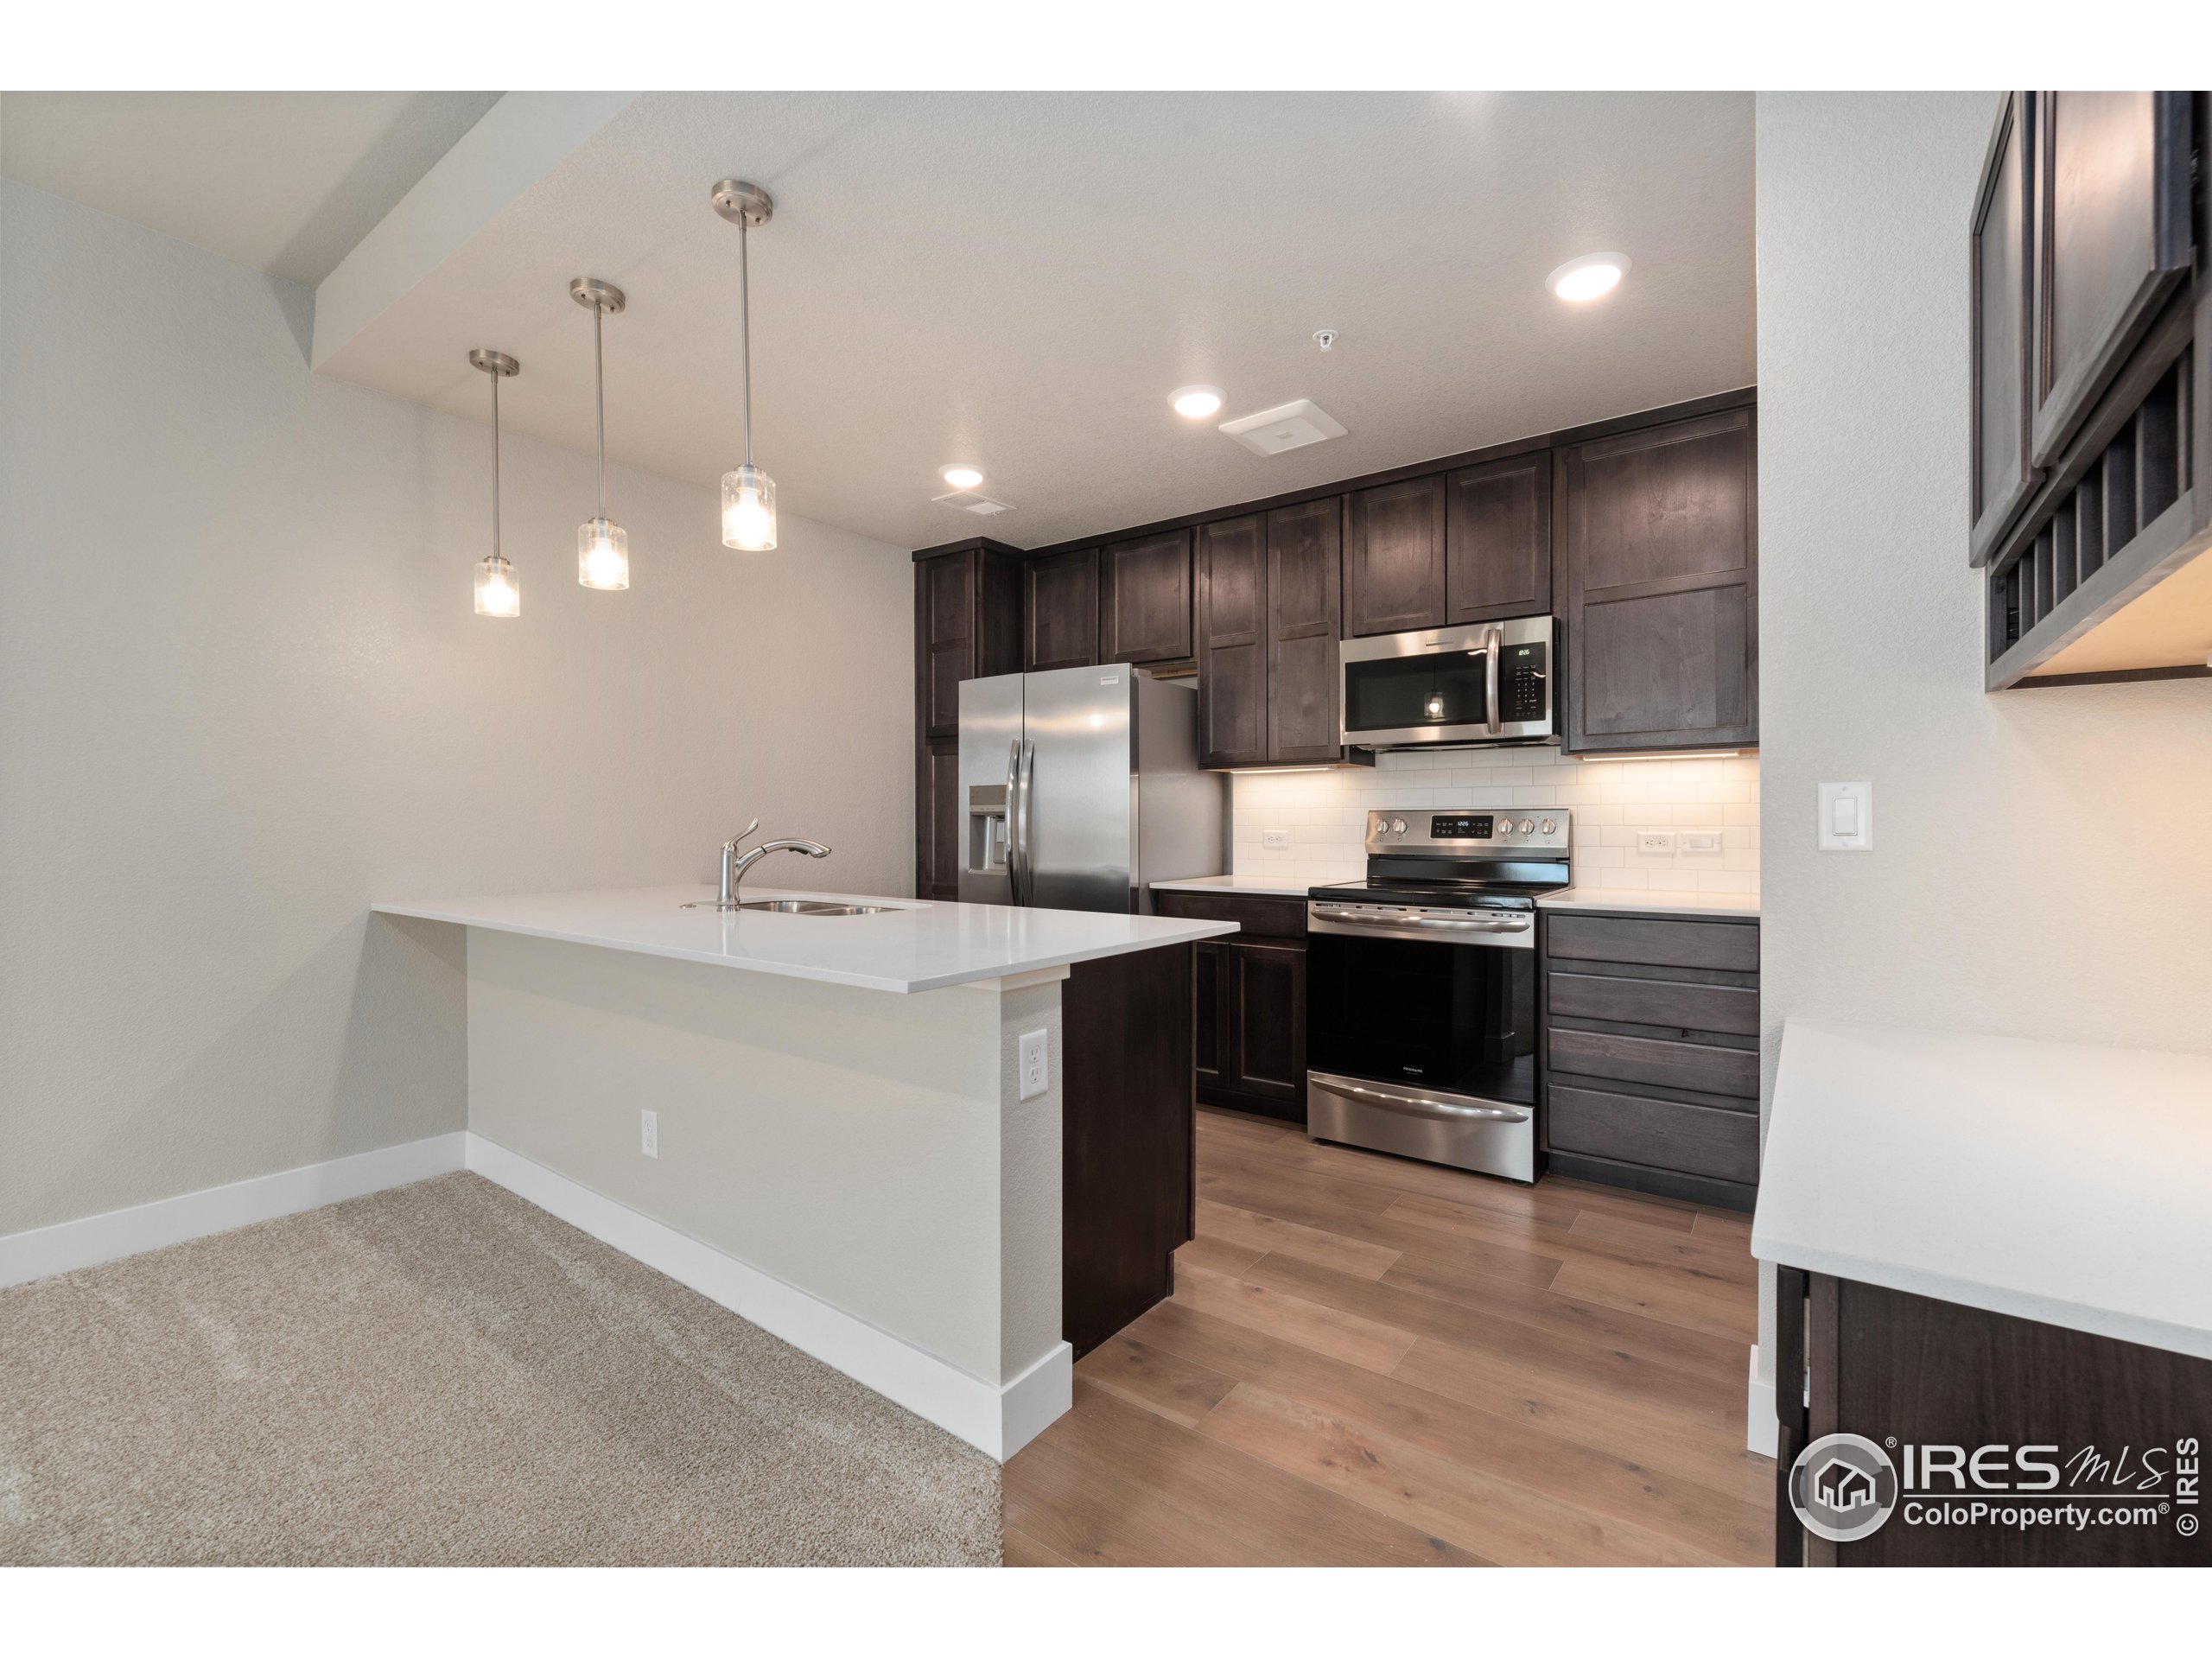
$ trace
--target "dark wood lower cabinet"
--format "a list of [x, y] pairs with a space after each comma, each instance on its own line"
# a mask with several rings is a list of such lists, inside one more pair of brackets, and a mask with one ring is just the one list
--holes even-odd
[[1173, 1250], [1193, 1236], [1195, 1173], [1192, 1008], [1193, 946], [1179, 945], [1077, 963], [1063, 987], [1063, 1329], [1079, 1357], [1173, 1292]]
[[[1778, 1272], [1781, 1324], [1777, 1381], [1795, 1374], [1800, 1351], [1809, 1385], [1793, 1410], [1789, 1387], [1777, 1387], [1783, 1427], [1777, 1475], [1777, 1562], [1848, 1566], [2056, 1566], [2212, 1565], [2212, 1545], [2203, 1531], [2203, 1446], [2212, 1433], [2212, 1361], [1873, 1285], [1784, 1268]], [[1804, 1446], [1835, 1433], [1859, 1434], [1885, 1449], [1900, 1475], [1897, 1506], [1872, 1534], [1853, 1542], [1831, 1543], [1800, 1528], [1788, 1495], [1790, 1465]], [[2088, 1517], [2082, 1524], [2024, 1524], [2018, 1513], [2069, 1504]], [[1980, 1500], [1987, 1509], [1980, 1517], [1944, 1518]], [[2016, 1461], [2022, 1447], [2048, 1474]]]
[[1750, 1210], [1757, 1192], [1758, 1150], [1758, 925], [1756, 919], [1717, 920], [1550, 910], [1541, 912], [1545, 1102], [1543, 1141], [1553, 1173], [1732, 1209]]
[[1243, 931], [1234, 937], [1198, 944], [1194, 984], [1194, 1077], [1197, 1098], [1207, 1103], [1303, 1124], [1306, 1117], [1306, 914], [1304, 899], [1287, 896], [1169, 891], [1154, 893], [1158, 914], [1237, 922]]

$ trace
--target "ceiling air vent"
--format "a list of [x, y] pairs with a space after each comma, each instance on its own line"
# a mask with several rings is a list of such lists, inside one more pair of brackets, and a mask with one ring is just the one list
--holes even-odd
[[973, 491], [956, 491], [933, 499], [935, 503], [982, 516], [992, 516], [1011, 510], [1011, 505]]
[[1346, 429], [1309, 400], [1302, 399], [1220, 424], [1218, 429], [1260, 455], [1270, 456], [1346, 435]]

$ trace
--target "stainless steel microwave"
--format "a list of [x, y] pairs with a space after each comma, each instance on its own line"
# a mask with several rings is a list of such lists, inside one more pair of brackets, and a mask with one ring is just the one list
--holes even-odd
[[1433, 745], [1529, 744], [1556, 741], [1556, 643], [1554, 618], [1542, 615], [1345, 640], [1340, 643], [1342, 738], [1345, 745], [1382, 749]]

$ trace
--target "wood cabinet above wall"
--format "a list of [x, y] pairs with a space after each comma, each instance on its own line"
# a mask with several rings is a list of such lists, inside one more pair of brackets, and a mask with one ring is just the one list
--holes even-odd
[[1740, 747], [1758, 742], [1755, 410], [1746, 407], [1594, 440], [1557, 452], [1560, 538], [1565, 556], [1563, 620], [1567, 682], [1562, 746], [1571, 752]]
[[2190, 170], [2212, 123], [2212, 94], [2164, 92], [2024, 92], [2007, 94], [1999, 108], [1969, 233], [1974, 312], [1969, 563], [1986, 567], [1986, 688], [2089, 679], [2203, 676], [2212, 626], [2212, 493], [2198, 484], [2212, 458], [2212, 283], [2195, 247], [2206, 184]]
[[1098, 658], [1100, 581], [1098, 550], [1084, 549], [1025, 562], [1022, 567], [1023, 588], [1021, 669], [1027, 671], [1092, 665]]
[[1139, 664], [1188, 660], [1193, 654], [1192, 536], [1187, 530], [1108, 543], [1099, 553], [1099, 631], [1096, 661]]
[[1433, 474], [1355, 491], [1351, 493], [1345, 544], [1344, 622], [1347, 637], [1382, 634], [1441, 626], [1446, 608], [1444, 478]]

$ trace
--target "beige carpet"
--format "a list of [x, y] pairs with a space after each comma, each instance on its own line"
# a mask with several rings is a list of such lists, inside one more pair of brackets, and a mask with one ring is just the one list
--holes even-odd
[[472, 1174], [458, 1174], [0, 1293], [0, 1564], [996, 1564], [1001, 1559], [1001, 1471], [990, 1459], [721, 1308]]

